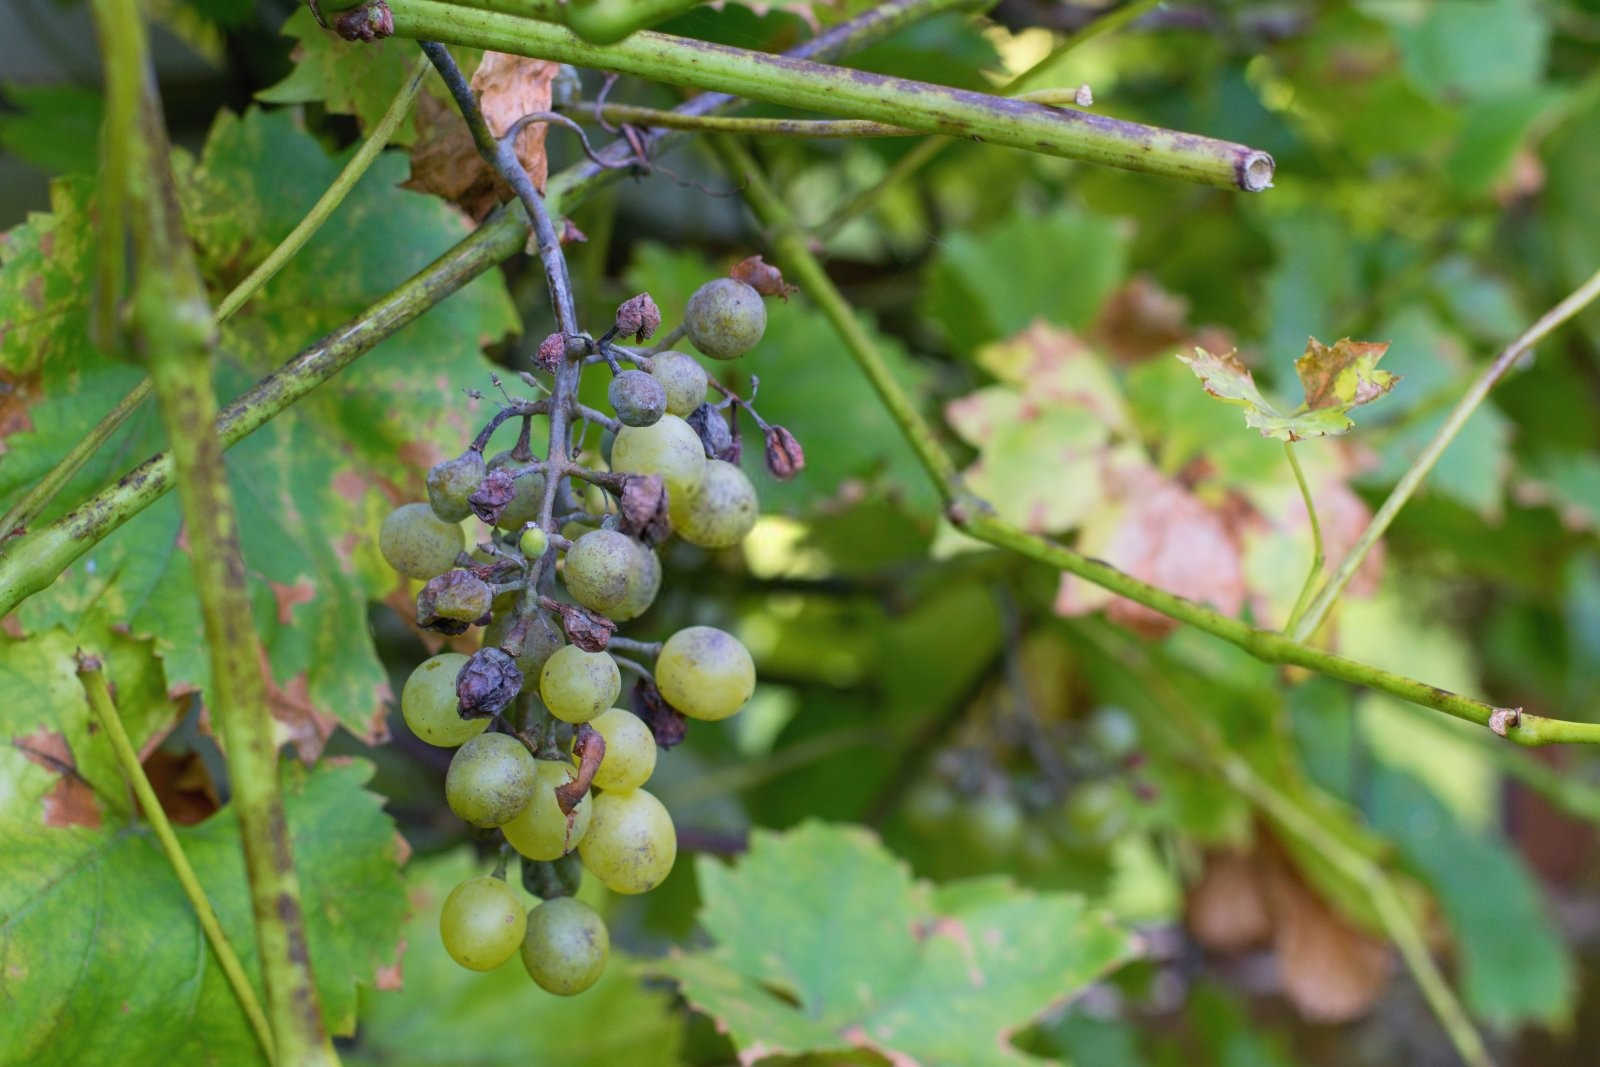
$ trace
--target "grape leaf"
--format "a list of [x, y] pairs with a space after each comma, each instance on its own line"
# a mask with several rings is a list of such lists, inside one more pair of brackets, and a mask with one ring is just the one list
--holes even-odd
[[[269, 694], [281, 735], [311, 759], [336, 723], [369, 740], [382, 737], [386, 679], [366, 636], [366, 605], [401, 584], [376, 554], [371, 535], [397, 497], [418, 497], [429, 458], [470, 434], [464, 389], [486, 384], [489, 367], [474, 345], [514, 329], [516, 319], [497, 274], [466, 287], [228, 453], [228, 466], [257, 622], [270, 663]], [[0, 362], [29, 406], [5, 422], [8, 461], [0, 471], [0, 502], [14, 495], [48, 469], [139, 377], [135, 367], [94, 355], [86, 339], [89, 294], [83, 283], [97, 238], [88, 183], [65, 181], [56, 185], [56, 210], [9, 233], [0, 256], [0, 317], [20, 323], [0, 339]], [[220, 399], [235, 396], [314, 339], [365, 308], [466, 231], [462, 217], [428, 197], [395, 188], [407, 169], [402, 154], [382, 155], [321, 232], [223, 328], [215, 371]], [[189, 228], [214, 297], [250, 270], [297, 221], [341, 168], [288, 113], [220, 115], [198, 161], [179, 155], [180, 192]], [[157, 638], [170, 688], [206, 687], [209, 665], [176, 499], [157, 501], [67, 570], [61, 580], [23, 604], [16, 615], [23, 629], [119, 625]], [[128, 421], [70, 484], [46, 519], [164, 445], [164, 434], [149, 405]]]
[[511, 1067], [530, 1063], [530, 1049], [537, 1047], [539, 1063], [602, 1067], [624, 1063], [634, 1067], [670, 1067], [681, 1062], [682, 1025], [663, 994], [645, 990], [631, 971], [629, 959], [614, 950], [600, 982], [580, 996], [565, 998], [545, 993], [532, 983], [518, 957], [490, 973], [469, 972], [455, 963], [443, 949], [438, 927], [440, 907], [450, 888], [483, 869], [466, 850], [458, 850], [409, 865], [405, 883], [412, 915], [403, 932], [406, 948], [398, 973], [399, 988], [367, 988], [361, 994], [358, 1043], [342, 1057], [346, 1063], [405, 1067], [452, 1063]]
[[978, 234], [959, 230], [943, 238], [928, 268], [922, 306], [930, 324], [940, 329], [955, 353], [973, 352], [984, 343], [1013, 335], [1041, 316], [1049, 322], [1081, 329], [1087, 325], [1126, 272], [1127, 244], [1125, 229], [1114, 220], [1064, 209], [1040, 217], [1019, 211], [997, 226]]
[[1343, 339], [1329, 347], [1310, 337], [1304, 354], [1296, 360], [1295, 368], [1306, 394], [1303, 406], [1285, 413], [1264, 398], [1255, 384], [1251, 372], [1233, 352], [1217, 356], [1197, 346], [1193, 355], [1179, 354], [1177, 358], [1191, 368], [1209, 394], [1246, 409], [1246, 425], [1257, 429], [1266, 437], [1290, 442], [1310, 437], [1342, 434], [1355, 425], [1347, 411], [1382, 397], [1399, 381], [1399, 377], [1375, 366], [1389, 345]]
[[0, 114], [0, 150], [47, 171], [57, 174], [76, 173], [91, 174], [96, 170], [98, 137], [103, 108], [100, 92], [73, 85], [32, 85], [0, 84], [0, 93], [19, 109], [14, 113]]
[[[20, 640], [0, 640], [0, 775], [9, 785], [0, 801], [0, 849], [7, 858], [7, 878], [0, 882], [0, 968], [8, 1009], [0, 1015], [0, 1063], [176, 1062], [207, 1064], [257, 1063], [260, 1049], [160, 848], [135, 811], [105, 734], [94, 724], [74, 671], [76, 639], [57, 628]], [[371, 766], [357, 761], [304, 774], [291, 764], [284, 775], [286, 812], [301, 881], [309, 945], [326, 1019], [333, 1032], [348, 1033], [354, 1026], [355, 988], [392, 959], [404, 905], [396, 870], [398, 840], [377, 796], [362, 790]], [[259, 972], [236, 816], [226, 809], [198, 825], [178, 829], [178, 837], [248, 975]], [[151, 743], [172, 723], [173, 709], [148, 644], [102, 632], [96, 647], [106, 652], [120, 713], [136, 746]]]
[[[321, 103], [330, 113], [354, 115], [365, 130], [378, 121], [404, 83], [418, 54], [411, 42], [404, 40], [384, 40], [368, 42], [348, 42], [318, 25], [310, 9], [302, 6], [285, 21], [280, 32], [296, 40], [293, 53], [294, 67], [281, 81], [256, 93], [256, 100], [279, 104]], [[407, 116], [396, 129], [391, 143], [408, 146], [416, 136], [414, 116]]]
[[738, 1045], [745, 1064], [773, 1055], [874, 1050], [897, 1062], [981, 1065], [1041, 1063], [1009, 1044], [1009, 1036], [1047, 1009], [1138, 953], [1138, 940], [1070, 894], [1036, 894], [1018, 889], [1004, 878], [975, 879], [937, 887], [913, 880], [911, 872], [866, 832], [810, 822], [784, 834], [756, 831], [748, 853], [732, 869], [703, 856], [697, 866], [704, 902], [700, 918], [717, 947], [664, 960], [655, 969], [679, 980], [691, 1005], [710, 1014]]

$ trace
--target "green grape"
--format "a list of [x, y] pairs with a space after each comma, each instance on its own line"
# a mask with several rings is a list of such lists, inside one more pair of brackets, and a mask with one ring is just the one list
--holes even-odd
[[458, 653], [442, 653], [422, 662], [407, 679], [401, 694], [401, 710], [408, 728], [421, 740], [439, 747], [456, 747], [481, 734], [489, 724], [489, 718], [466, 719], [460, 716], [455, 684], [457, 676], [468, 660], [468, 656]]
[[464, 743], [457, 751], [447, 771], [445, 789], [447, 802], [452, 811], [468, 823], [484, 828], [500, 826], [514, 818], [531, 800], [536, 778], [536, 761], [520, 741], [508, 734], [484, 733]]
[[730, 360], [739, 357], [760, 342], [766, 323], [766, 310], [760, 294], [750, 286], [731, 278], [718, 278], [704, 284], [690, 297], [683, 320], [689, 336], [699, 350], [715, 359]]
[[588, 831], [579, 845], [579, 853], [585, 867], [594, 874], [612, 891], [624, 894], [642, 894], [658, 886], [671, 871], [677, 852], [676, 834], [670, 815], [658, 799], [644, 789], [622, 792], [606, 792], [594, 797], [594, 812]]
[[699, 489], [706, 476], [706, 454], [699, 437], [683, 418], [665, 414], [650, 427], [621, 427], [612, 446], [612, 469], [625, 473], [661, 475], [670, 495], [690, 496]]
[[569, 996], [583, 992], [599, 979], [605, 968], [609, 951], [609, 935], [603, 920], [592, 908], [570, 895], [544, 901], [528, 913], [526, 931], [521, 947], [522, 958], [529, 975], [541, 988], [556, 995]]
[[666, 394], [666, 413], [685, 418], [704, 402], [709, 384], [707, 372], [692, 355], [674, 351], [665, 351], [653, 356], [651, 375], [663, 384]]
[[662, 696], [674, 707], [690, 718], [712, 721], [726, 718], [738, 712], [753, 693], [755, 682], [754, 663], [748, 651], [733, 635], [712, 627], [694, 626], [678, 631], [665, 642], [656, 662], [656, 681]]
[[1138, 727], [1132, 716], [1124, 709], [1112, 706], [1098, 708], [1092, 715], [1087, 724], [1088, 736], [1091, 742], [1102, 754], [1111, 759], [1121, 759], [1131, 754], [1139, 744]]
[[492, 971], [512, 957], [523, 943], [527, 926], [527, 917], [520, 899], [504, 879], [488, 876], [480, 876], [466, 880], [455, 887], [443, 903], [440, 914], [440, 934], [445, 949], [460, 966], [476, 971]]
[[997, 859], [1008, 854], [1019, 843], [1024, 821], [1021, 809], [1009, 795], [1001, 794], [980, 796], [959, 807], [957, 814], [964, 839], [977, 851], [989, 859]]
[[587, 652], [573, 645], [565, 645], [550, 656], [541, 671], [539, 684], [541, 698], [549, 711], [557, 718], [570, 723], [577, 723], [589, 721], [613, 705], [621, 691], [620, 671], [610, 656], [603, 652]]
[[956, 809], [956, 798], [950, 789], [941, 782], [925, 779], [914, 786], [907, 794], [901, 807], [907, 822], [912, 828], [925, 835], [932, 835], [945, 830]]
[[636, 715], [626, 709], [611, 708], [590, 721], [589, 725], [600, 734], [605, 743], [604, 754], [593, 778], [593, 785], [608, 791], [627, 791], [636, 789], [646, 781], [653, 772], [657, 758], [657, 748], [650, 728]]
[[653, 552], [632, 538], [615, 530], [599, 529], [578, 537], [566, 554], [561, 573], [567, 589], [579, 604], [617, 621], [631, 620], [648, 608], [659, 588], [661, 571]]
[[[525, 632], [521, 653], [515, 656], [516, 665], [526, 679], [536, 678], [551, 655], [566, 643], [559, 629], [541, 612], [535, 612]], [[513, 603], [501, 608], [484, 630], [482, 647], [502, 646], [508, 637], [515, 616]]]
[[622, 424], [633, 427], [644, 427], [654, 424], [666, 412], [667, 396], [663, 383], [642, 370], [627, 370], [614, 377], [608, 388], [608, 401]]
[[460, 522], [473, 513], [468, 499], [478, 488], [486, 475], [486, 465], [482, 454], [470, 449], [459, 456], [436, 464], [428, 473], [427, 484], [430, 505], [437, 516], [447, 522]]
[[[498, 528], [509, 531], [517, 530], [538, 519], [545, 489], [545, 480], [542, 474], [536, 471], [529, 471], [514, 477], [514, 497], [507, 503], [495, 523]], [[508, 453], [501, 453], [489, 462], [489, 470], [505, 466], [515, 469], [524, 466], [523, 462], [512, 459]]]
[[1129, 817], [1126, 791], [1115, 782], [1103, 780], [1085, 782], [1073, 789], [1066, 802], [1064, 812], [1065, 826], [1071, 838], [1078, 842], [1098, 846], [1107, 844], [1117, 837], [1125, 827]]
[[591, 798], [586, 794], [574, 808], [570, 817], [560, 810], [554, 790], [573, 780], [577, 776], [572, 767], [561, 761], [537, 760], [532, 800], [514, 817], [500, 827], [505, 838], [519, 854], [534, 860], [554, 860], [575, 848], [587, 832], [592, 816]]
[[519, 538], [518, 547], [525, 558], [531, 561], [535, 560], [543, 556], [549, 544], [548, 535], [543, 529], [535, 525], [529, 525], [523, 531]]
[[669, 495], [669, 513], [673, 529], [684, 541], [701, 547], [716, 549], [731, 547], [741, 542], [753, 527], [758, 516], [759, 506], [755, 489], [743, 471], [735, 465], [718, 459], [708, 460], [706, 480], [698, 491], [686, 497]]
[[454, 567], [457, 556], [465, 546], [465, 538], [460, 526], [440, 520], [428, 504], [419, 502], [403, 505], [392, 512], [384, 520], [379, 533], [379, 550], [391, 567], [406, 577], [422, 579], [432, 578]]

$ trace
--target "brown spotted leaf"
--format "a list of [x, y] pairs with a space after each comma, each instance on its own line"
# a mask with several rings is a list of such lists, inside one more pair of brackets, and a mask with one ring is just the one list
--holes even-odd
[[1389, 392], [1399, 380], [1399, 376], [1377, 368], [1376, 364], [1388, 350], [1388, 343], [1357, 342], [1345, 337], [1330, 347], [1313, 338], [1308, 338], [1306, 350], [1294, 365], [1305, 392], [1305, 405], [1313, 411], [1336, 407], [1344, 411], [1373, 401]]
[[1000, 877], [935, 886], [918, 880], [867, 831], [810, 822], [782, 834], [755, 830], [747, 853], [731, 868], [705, 856], [697, 861], [703, 904], [699, 918], [716, 947], [654, 963], [653, 969], [680, 980], [685, 997], [731, 1037], [747, 1065], [767, 1056], [834, 1055], [870, 1048], [894, 1063], [1023, 1065], [1039, 1062], [1011, 1045], [1009, 1037], [1045, 1011], [1136, 954], [1139, 940], [1075, 894], [1026, 892]]

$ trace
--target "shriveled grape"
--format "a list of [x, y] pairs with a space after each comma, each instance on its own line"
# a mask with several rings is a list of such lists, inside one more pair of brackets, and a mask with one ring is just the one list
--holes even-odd
[[656, 681], [662, 695], [670, 704], [689, 717], [704, 720], [720, 720], [739, 712], [754, 691], [755, 673], [753, 661], [747, 649], [732, 635], [713, 627], [693, 626], [676, 632], [664, 644], [656, 663]]
[[466, 719], [459, 715], [455, 679], [468, 660], [467, 656], [456, 653], [441, 653], [421, 663], [408, 678], [401, 692], [401, 710], [407, 726], [421, 740], [440, 747], [456, 747], [484, 732], [490, 720], [486, 718]]
[[564, 762], [549, 760], [535, 760], [535, 780], [531, 801], [514, 817], [500, 827], [505, 838], [519, 854], [535, 860], [554, 860], [576, 848], [585, 835], [590, 824], [593, 810], [590, 796], [585, 795], [574, 808], [570, 816], [560, 810], [554, 791], [577, 777], [573, 768]]
[[604, 972], [609, 952], [609, 934], [601, 917], [591, 908], [574, 897], [564, 896], [544, 901], [529, 912], [521, 953], [525, 967], [533, 981], [548, 992], [564, 996], [576, 995], [591, 987]]
[[408, 577], [422, 579], [432, 578], [450, 569], [465, 545], [465, 537], [460, 526], [441, 520], [427, 503], [418, 502], [400, 506], [388, 515], [380, 528], [379, 541], [380, 552], [392, 568]]
[[484, 733], [464, 743], [457, 751], [447, 771], [445, 789], [447, 804], [463, 820], [480, 827], [498, 827], [514, 818], [531, 800], [536, 777], [536, 761], [521, 742], [507, 733]]
[[621, 690], [620, 672], [615, 662], [604, 652], [587, 652], [572, 645], [565, 645], [549, 657], [540, 674], [540, 696], [547, 708], [555, 717], [571, 723], [586, 722], [613, 705]]
[[524, 943], [527, 924], [527, 915], [517, 894], [503, 879], [487, 876], [470, 878], [456, 886], [443, 903], [440, 914], [440, 934], [445, 949], [459, 965], [477, 971], [492, 971], [512, 957]]
[[638, 789], [624, 792], [605, 792], [594, 798], [594, 812], [588, 831], [579, 846], [579, 853], [585, 867], [614, 892], [628, 894], [646, 893], [661, 883], [671, 871], [677, 852], [676, 834], [670, 815], [660, 801], [647, 791]]
[[[545, 486], [544, 476], [536, 471], [527, 471], [514, 477], [514, 497], [504, 506], [494, 525], [503, 530], [516, 530], [538, 519]], [[503, 453], [490, 461], [489, 468], [506, 467], [516, 471], [525, 465]]]

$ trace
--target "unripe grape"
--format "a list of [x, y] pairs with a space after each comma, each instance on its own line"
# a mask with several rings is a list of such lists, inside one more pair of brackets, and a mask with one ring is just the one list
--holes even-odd
[[[505, 506], [496, 520], [495, 525], [502, 530], [516, 530], [538, 519], [544, 493], [545, 481], [543, 474], [536, 471], [529, 471], [514, 477], [514, 496]], [[512, 459], [508, 453], [502, 453], [490, 461], [489, 468], [509, 467], [515, 470], [525, 465]]]
[[743, 540], [753, 527], [760, 511], [755, 489], [739, 466], [720, 460], [708, 460], [706, 479], [698, 491], [686, 497], [669, 496], [669, 512], [673, 529], [683, 540], [700, 547], [716, 549], [734, 546]]
[[440, 931], [443, 944], [449, 954], [459, 965], [477, 971], [492, 971], [510, 958], [523, 945], [528, 918], [515, 891], [503, 879], [490, 876], [469, 878], [455, 887], [443, 903], [440, 913]]
[[600, 734], [605, 743], [604, 754], [593, 778], [593, 784], [604, 790], [622, 792], [636, 789], [649, 779], [657, 761], [657, 748], [650, 729], [639, 716], [626, 709], [612, 707], [589, 722], [590, 727]]
[[570, 895], [544, 901], [529, 912], [521, 953], [525, 967], [533, 981], [546, 991], [557, 995], [570, 996], [583, 992], [599, 979], [605, 968], [609, 951], [609, 935], [603, 920], [592, 908]]
[[642, 370], [627, 370], [615, 376], [608, 387], [608, 401], [621, 423], [633, 427], [644, 427], [654, 424], [666, 411], [667, 395], [662, 383]]
[[659, 588], [660, 569], [653, 552], [632, 538], [615, 530], [600, 529], [582, 534], [567, 552], [561, 574], [567, 589], [580, 605], [621, 622], [633, 618], [648, 608]]
[[1019, 842], [1024, 823], [1022, 811], [1010, 795], [1000, 794], [974, 797], [967, 803], [959, 807], [957, 813], [964, 836], [974, 848], [989, 859], [997, 859], [1009, 853]]
[[683, 320], [689, 336], [699, 350], [715, 359], [730, 360], [739, 357], [760, 342], [766, 323], [766, 310], [760, 294], [750, 286], [731, 278], [718, 278], [704, 284], [690, 297]]
[[1113, 781], [1099, 780], [1086, 782], [1073, 789], [1065, 804], [1064, 815], [1066, 828], [1072, 838], [1078, 842], [1098, 846], [1107, 844], [1120, 834], [1128, 822], [1128, 798], [1125, 790]]
[[687, 496], [698, 490], [705, 478], [707, 459], [700, 438], [683, 419], [673, 415], [664, 415], [650, 427], [623, 427], [618, 433], [612, 448], [612, 468], [617, 471], [638, 474], [659, 474], [670, 494]]
[[379, 541], [380, 551], [391, 567], [407, 577], [423, 579], [432, 578], [450, 569], [465, 545], [464, 533], [459, 526], [439, 519], [428, 504], [419, 502], [400, 506], [388, 515], [380, 528]]
[[563, 761], [535, 760], [535, 782], [531, 801], [514, 817], [500, 827], [505, 838], [520, 855], [537, 860], [554, 860], [576, 848], [586, 833], [592, 818], [591, 798], [587, 793], [574, 808], [570, 816], [561, 811], [554, 790], [576, 778], [575, 770]]
[[674, 707], [690, 718], [714, 721], [729, 717], [741, 709], [754, 691], [755, 673], [753, 661], [747, 649], [733, 635], [712, 627], [694, 626], [678, 631], [665, 642], [656, 662], [656, 682], [663, 697]]
[[941, 782], [926, 779], [917, 783], [907, 794], [902, 804], [902, 810], [908, 824], [920, 833], [930, 836], [947, 829], [947, 824], [956, 810], [956, 798], [950, 789]]
[[1120, 759], [1129, 755], [1137, 748], [1139, 740], [1138, 727], [1132, 716], [1124, 709], [1112, 706], [1098, 708], [1092, 715], [1087, 723], [1089, 740], [1102, 754], [1112, 759]]
[[456, 691], [456, 677], [469, 660], [467, 656], [456, 653], [442, 653], [422, 662], [407, 679], [401, 694], [401, 710], [408, 728], [421, 740], [438, 747], [456, 747], [481, 734], [489, 724], [489, 718], [466, 719], [460, 716]]
[[483, 481], [486, 473], [486, 462], [480, 452], [469, 449], [458, 457], [438, 463], [429, 472], [427, 479], [429, 502], [436, 515], [445, 522], [459, 522], [473, 513], [468, 499]]
[[[566, 644], [560, 630], [542, 613], [536, 612], [530, 619], [524, 635], [521, 652], [514, 656], [516, 666], [526, 679], [537, 679], [544, 665], [555, 651]], [[483, 632], [483, 647], [504, 645], [516, 616], [509, 606], [500, 613], [496, 614]]]
[[704, 402], [709, 384], [707, 372], [692, 355], [674, 351], [657, 353], [652, 359], [651, 375], [663, 385], [666, 395], [666, 413], [685, 418]]
[[455, 814], [473, 825], [486, 828], [500, 826], [514, 818], [530, 802], [536, 778], [536, 761], [521, 742], [506, 733], [484, 733], [464, 743], [457, 751], [447, 771], [445, 786], [447, 803]]
[[557, 718], [570, 723], [579, 723], [589, 721], [614, 704], [621, 691], [620, 672], [615, 662], [605, 652], [587, 652], [573, 645], [565, 645], [550, 656], [540, 673], [540, 696], [548, 710]]
[[523, 531], [519, 538], [518, 547], [525, 558], [532, 561], [542, 557], [548, 546], [549, 542], [547, 533], [541, 528], [535, 525], [529, 525]]
[[666, 808], [649, 792], [638, 789], [624, 792], [606, 792], [594, 798], [594, 813], [587, 833], [579, 846], [579, 853], [585, 867], [597, 876], [612, 891], [624, 894], [644, 893], [658, 886], [671, 871], [677, 852], [675, 829]]

